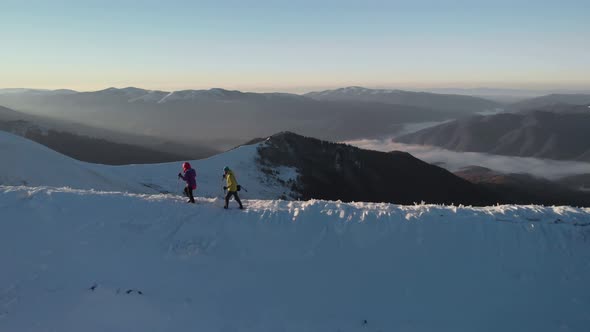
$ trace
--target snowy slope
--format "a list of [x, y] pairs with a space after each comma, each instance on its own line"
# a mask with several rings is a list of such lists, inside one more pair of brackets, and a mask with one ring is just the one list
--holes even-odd
[[141, 195], [65, 189], [0, 186], [0, 331], [225, 331], [586, 331], [590, 323], [590, 249], [590, 210], [566, 207], [504, 206], [477, 208], [424, 205], [404, 206], [385, 204], [322, 202], [246, 201], [247, 211], [221, 209], [221, 200], [200, 198], [196, 206], [185, 204], [181, 198], [168, 195]]
[[94, 165], [81, 162], [60, 154], [44, 146], [19, 136], [0, 131], [0, 157], [2, 161], [0, 165], [0, 184], [13, 185], [25, 185], [36, 186], [43, 185], [63, 187], [83, 188], [101, 190], [127, 190], [136, 192], [143, 190], [142, 186], [114, 176], [107, 177], [100, 172], [101, 165]]
[[[177, 175], [181, 169], [181, 162], [173, 163], [117, 166], [99, 165], [77, 161], [24, 138], [0, 131], [0, 180], [0, 184], [9, 185], [68, 187], [80, 189], [90, 189], [139, 193], [182, 192], [183, 182], [177, 179]], [[190, 161], [197, 172], [198, 187], [196, 196], [215, 197], [223, 194], [222, 169], [226, 165], [233, 169], [239, 181], [249, 192], [244, 195], [252, 198], [273, 199], [289, 194], [290, 190], [275, 180], [279, 178], [286, 179], [296, 177], [296, 173], [290, 169], [280, 169], [277, 177], [272, 178], [262, 173], [256, 161], [258, 144], [240, 147], [213, 157], [196, 161]]]
[[[290, 193], [290, 189], [275, 180], [280, 179], [286, 180], [292, 178], [296, 178], [297, 174], [293, 169], [286, 168], [276, 169], [280, 174], [275, 177], [270, 177], [262, 172], [256, 160], [258, 156], [257, 149], [260, 143], [251, 145], [242, 146], [224, 153], [205, 159], [190, 162], [196, 170], [198, 187], [195, 195], [206, 197], [216, 197], [222, 195], [225, 182], [222, 177], [224, 166], [229, 166], [234, 172], [240, 184], [247, 189], [248, 193], [242, 192], [241, 194], [251, 198], [266, 199], [275, 199]], [[184, 185], [183, 181], [176, 179], [182, 163], [172, 163], [135, 165], [105, 168], [101, 166], [101, 172], [110, 176], [128, 179], [136, 183], [141, 183], [151, 188], [155, 188], [160, 192], [181, 192]]]

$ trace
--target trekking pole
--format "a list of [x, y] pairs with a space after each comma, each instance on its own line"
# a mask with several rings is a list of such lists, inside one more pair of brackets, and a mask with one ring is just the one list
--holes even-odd
[[182, 182], [180, 177], [177, 177], [177, 184], [180, 186], [181, 190], [182, 196], [186, 196], [186, 194], [183, 187], [183, 182]]
[[224, 199], [226, 194], [226, 189], [224, 179], [225, 181], [225, 175], [222, 175], [222, 182], [223, 194], [221, 198]]

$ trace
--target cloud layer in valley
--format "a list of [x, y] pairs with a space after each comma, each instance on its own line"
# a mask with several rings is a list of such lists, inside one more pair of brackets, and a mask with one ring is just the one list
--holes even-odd
[[551, 179], [556, 179], [572, 175], [586, 174], [590, 173], [590, 163], [570, 161], [563, 161], [533, 158], [513, 157], [471, 152], [460, 152], [452, 151], [430, 146], [414, 145], [393, 142], [390, 138], [385, 139], [365, 139], [349, 141], [345, 143], [365, 149], [389, 152], [394, 150], [407, 152], [424, 161], [441, 166], [451, 171], [456, 171], [462, 168], [475, 165], [485, 167], [503, 173], [527, 173], [536, 176]]

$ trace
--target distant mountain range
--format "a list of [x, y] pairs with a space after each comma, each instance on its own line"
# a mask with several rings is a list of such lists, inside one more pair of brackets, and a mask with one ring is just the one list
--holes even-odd
[[473, 166], [454, 172], [454, 174], [473, 183], [477, 184], [486, 188], [507, 200], [517, 204], [532, 204], [586, 206], [590, 203], [590, 192], [586, 191], [581, 191], [582, 187], [579, 182], [574, 185], [572, 180], [578, 180], [584, 178], [587, 182], [590, 175], [570, 177], [555, 181], [552, 181], [542, 178], [535, 177], [527, 174], [509, 174], [497, 172], [484, 167]]
[[537, 97], [521, 101], [510, 105], [509, 109], [513, 111], [547, 110], [552, 111], [558, 111], [566, 109], [570, 106], [575, 106], [590, 105], [590, 94], [551, 94], [543, 96]]
[[60, 95], [73, 94], [78, 93], [77, 91], [66, 89], [48, 90], [50, 89], [40, 89], [18, 88], [6, 88], [4, 89], [0, 89], [0, 95], [8, 95], [12, 94], [16, 95], [20, 94], [53, 95]]
[[219, 89], [178, 91], [172, 92], [146, 90], [131, 87], [122, 89], [111, 88], [94, 92], [48, 91], [26, 90], [0, 94], [0, 104], [23, 112], [63, 119], [101, 128], [138, 135], [144, 135], [203, 145], [219, 149], [232, 147], [253, 137], [267, 136], [280, 131], [289, 130], [324, 139], [339, 140], [389, 135], [399, 129], [401, 124], [407, 123], [439, 121], [463, 117], [485, 109], [497, 107], [497, 103], [473, 97], [397, 91], [386, 95], [385, 91], [364, 89], [359, 95], [359, 88], [348, 88], [341, 91], [356, 92], [352, 97], [339, 100], [329, 97], [334, 93], [322, 92], [303, 96], [283, 93], [249, 93]]
[[[471, 115], [485, 111], [501, 111], [504, 106], [500, 103], [472, 96], [351, 87], [299, 95], [282, 93], [250, 93], [220, 89], [175, 91], [169, 92], [130, 87], [121, 89], [113, 88], [91, 92], [78, 92], [70, 90], [43, 90], [21, 89], [0, 90], [0, 104], [29, 114], [76, 123], [106, 131], [145, 138], [139, 145], [154, 148], [145, 144], [148, 138], [162, 142], [174, 142], [167, 151], [176, 154], [195, 148], [193, 155], [208, 155], [199, 151], [228, 149], [254, 137], [265, 137], [281, 131], [290, 131], [325, 140], [335, 141], [392, 136], [401, 131], [406, 124], [444, 121], [456, 119], [462, 122], [451, 122], [414, 135], [401, 138], [405, 142], [436, 145], [460, 151], [477, 151], [522, 156], [537, 156], [546, 158], [586, 160], [584, 144], [567, 139], [573, 132], [567, 132], [566, 124], [556, 129], [558, 136], [547, 136], [560, 121], [572, 121], [557, 117], [555, 123], [546, 122], [548, 115], [542, 118], [543, 127], [526, 125], [534, 116], [530, 115], [510, 116], [502, 115], [477, 125], [480, 118], [465, 120]], [[576, 94], [568, 95], [560, 94], [535, 98], [508, 106], [508, 110], [515, 112], [529, 112], [531, 107], [556, 113], [584, 113], [584, 101], [590, 100], [590, 95]], [[501, 128], [516, 129], [522, 124], [526, 130], [509, 133]], [[119, 143], [132, 144], [136, 142], [118, 140]], [[475, 134], [474, 128], [485, 130]], [[83, 135], [88, 133], [68, 131]], [[91, 135], [105, 139], [109, 137]], [[444, 133], [435, 135], [441, 129]], [[173, 148], [179, 144], [185, 147]]]
[[502, 88], [494, 88], [481, 87], [477, 88], [435, 88], [423, 89], [427, 92], [450, 94], [467, 95], [492, 100], [507, 105], [534, 98], [551, 94], [575, 94], [586, 93], [590, 90], [553, 89], [524, 89]]
[[441, 94], [425, 92], [418, 92], [388, 89], [369, 89], [361, 87], [347, 87], [345, 88], [308, 93], [304, 95], [317, 100], [326, 101], [353, 101], [374, 102], [398, 105], [407, 105], [424, 108], [428, 108], [456, 112], [463, 112], [471, 114], [483, 111], [492, 110], [501, 107], [501, 104], [493, 101], [477, 97], [464, 95], [448, 94]]
[[[0, 106], [0, 130], [24, 137], [46, 146], [65, 155], [83, 161], [95, 163], [113, 165], [155, 163], [193, 159], [196, 151], [185, 148], [186, 153], [174, 153], [175, 148], [169, 148], [169, 152], [157, 150], [141, 145], [127, 144], [57, 129], [50, 125], [40, 125], [33, 121], [37, 118]], [[210, 156], [216, 152], [206, 152], [202, 157]]]
[[186, 155], [179, 155], [152, 150], [138, 146], [111, 142], [103, 139], [99, 139], [86, 136], [82, 136], [66, 132], [51, 130], [34, 125], [25, 121], [0, 121], [0, 131], [4, 131], [22, 136], [48, 147], [63, 154], [81, 161], [111, 165], [141, 164], [177, 161], [191, 159]]
[[463, 152], [482, 152], [503, 155], [568, 160], [590, 161], [590, 112], [580, 112], [588, 107], [585, 106], [562, 109], [560, 113], [541, 111], [533, 111], [522, 113], [507, 113], [488, 116], [476, 116], [449, 122], [396, 138], [395, 141], [404, 143], [436, 146], [451, 150]]
[[0, 106], [0, 120], [6, 121], [13, 120], [20, 120], [24, 117], [26, 116], [21, 113], [13, 110], [2, 106]]

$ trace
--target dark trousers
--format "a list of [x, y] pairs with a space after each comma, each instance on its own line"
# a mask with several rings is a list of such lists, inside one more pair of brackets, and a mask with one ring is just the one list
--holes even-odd
[[191, 203], [195, 203], [195, 201], [193, 195], [193, 189], [189, 186], [188, 185], [184, 188], [184, 192], [187, 197], [189, 197]]
[[225, 197], [225, 206], [227, 209], [229, 202], [230, 198], [233, 196], [237, 203], [239, 204], [240, 208], [244, 208], [243, 207], [237, 192], [235, 191], [228, 191]]

